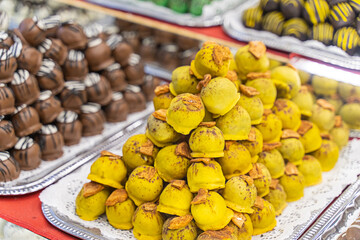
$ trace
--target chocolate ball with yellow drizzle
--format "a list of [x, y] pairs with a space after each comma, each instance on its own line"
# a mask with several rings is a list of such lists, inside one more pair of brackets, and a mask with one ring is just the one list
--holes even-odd
[[312, 25], [316, 25], [320, 23], [324, 23], [328, 17], [328, 16], [330, 12], [329, 6], [326, 0], [309, 0], [305, 2], [303, 12], [303, 16], [306, 21], [310, 24]]
[[326, 45], [331, 45], [333, 41], [334, 31], [334, 27], [330, 24], [326, 22], [324, 23], [320, 23], [316, 25], [314, 25], [311, 29], [310, 27], [309, 35], [309, 39], [317, 40], [325, 44]]
[[355, 12], [356, 13], [360, 13], [360, 0], [350, 0], [348, 1], [351, 6]]
[[263, 12], [269, 12], [274, 11], [279, 9], [280, 0], [261, 0], [260, 3], [261, 8], [265, 11]]
[[280, 9], [286, 19], [289, 19], [301, 17], [303, 7], [304, 3], [304, 0], [280, 0]]
[[263, 11], [260, 7], [255, 7], [245, 10], [245, 12], [243, 14], [242, 19], [243, 25], [249, 28], [251, 28], [259, 30], [261, 29], [261, 22]]
[[278, 11], [275, 11], [265, 14], [262, 20], [262, 29], [273, 33], [279, 35], [281, 35], [283, 28], [284, 21], [285, 19], [282, 13]]
[[351, 26], [353, 23], [355, 19], [355, 15], [354, 11], [350, 5], [349, 3], [345, 2], [333, 6], [330, 12], [329, 19], [331, 24], [337, 29], [342, 27]]
[[291, 19], [286, 21], [283, 26], [283, 30], [282, 35], [285, 36], [291, 36], [303, 41], [307, 40], [308, 30], [308, 26], [305, 20], [304, 20], [300, 18], [293, 18]]
[[354, 54], [356, 49], [359, 45], [360, 41], [359, 35], [353, 27], [344, 27], [339, 29], [335, 32], [335, 34], [333, 40], [333, 44], [338, 47], [345, 51], [349, 54], [352, 55]]

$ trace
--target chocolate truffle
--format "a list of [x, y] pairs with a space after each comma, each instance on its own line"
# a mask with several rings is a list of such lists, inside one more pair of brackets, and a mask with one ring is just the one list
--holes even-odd
[[150, 27], [144, 25], [138, 24], [137, 24], [132, 28], [138, 33], [139, 37], [139, 38], [144, 39], [148, 37], [153, 36], [154, 29]]
[[129, 84], [134, 85], [139, 85], [143, 84], [144, 76], [145, 75], [144, 70], [144, 65], [141, 60], [141, 58], [139, 55], [135, 54], [131, 54], [128, 61], [129, 65], [125, 67], [124, 71]]
[[47, 38], [38, 46], [38, 50], [42, 53], [45, 58], [49, 58], [53, 60], [60, 65], [63, 65], [66, 59], [67, 59], [68, 51], [67, 47], [58, 39], [50, 38], [52, 39]]
[[64, 141], [63, 137], [55, 125], [44, 125], [38, 133], [36, 137], [36, 140], [40, 147], [41, 151], [41, 158], [44, 160], [54, 160], [62, 156], [63, 155], [63, 151]]
[[127, 83], [125, 79], [125, 74], [123, 70], [121, 70], [121, 68], [120, 64], [116, 63], [114, 63], [108, 67], [103, 71], [103, 75], [109, 82], [112, 90], [115, 91], [124, 91], [127, 85]]
[[124, 95], [120, 92], [115, 92], [112, 97], [112, 101], [110, 102], [108, 106], [106, 106], [105, 111], [106, 120], [109, 122], [118, 122], [125, 121], [129, 112], [129, 107], [123, 96]]
[[124, 95], [125, 99], [128, 104], [129, 108], [129, 113], [138, 112], [146, 109], [146, 100], [144, 95], [141, 91], [141, 88], [137, 86], [132, 85], [128, 85]]
[[254, 8], [249, 8], [244, 11], [242, 18], [242, 22], [245, 27], [251, 28], [255, 29], [260, 30], [262, 25], [262, 17], [263, 11], [261, 7], [252, 7]]
[[141, 57], [144, 62], [154, 62], [157, 50], [157, 47], [155, 41], [153, 37], [148, 37], [144, 39], [143, 38], [139, 51], [139, 53]]
[[91, 71], [100, 71], [108, 67], [115, 62], [111, 55], [111, 50], [109, 46], [100, 38], [89, 40], [87, 49], [85, 51], [85, 56], [88, 62], [89, 67]]
[[15, 135], [14, 127], [12, 123], [10, 121], [4, 120], [3, 121], [3, 116], [0, 116], [0, 151], [8, 150], [9, 149], [13, 147], [16, 143], [18, 139], [17, 138]]
[[61, 103], [56, 97], [52, 96], [52, 92], [48, 90], [41, 93], [37, 101], [35, 102], [34, 107], [37, 111], [39, 115], [40, 119], [43, 124], [47, 124], [53, 122], [62, 110]]
[[76, 81], [69, 81], [65, 83], [65, 86], [63, 90], [60, 95], [60, 98], [63, 106], [65, 110], [71, 110], [80, 113], [80, 110], [81, 106], [87, 102], [86, 88], [84, 83]]
[[199, 40], [180, 35], [177, 35], [176, 38], [176, 42], [179, 48], [183, 51], [194, 48], [198, 48], [200, 44]]
[[0, 182], [5, 182], [14, 180], [18, 178], [20, 173], [20, 168], [18, 162], [13, 159], [7, 151], [3, 151], [5, 152], [0, 152]]
[[282, 35], [285, 36], [292, 36], [297, 38], [302, 41], [304, 41], [307, 39], [308, 31], [308, 26], [305, 20], [304, 20], [300, 18], [294, 18], [289, 20], [288, 19], [285, 23], [284, 22]]
[[327, 0], [328, 3], [331, 7], [339, 3], [344, 2], [348, 2], [348, 0]]
[[27, 46], [28, 45], [23, 45], [21, 52], [18, 58], [17, 57], [18, 68], [25, 69], [34, 75], [38, 72], [40, 68], [42, 63], [43, 57], [40, 51], [39, 51], [33, 47]]
[[296, 18], [301, 17], [302, 12], [304, 3], [304, 0], [280, 0], [280, 9], [286, 19]]
[[309, 0], [304, 3], [303, 14], [304, 19], [310, 24], [312, 25], [316, 25], [320, 23], [324, 23], [330, 13], [330, 11], [328, 3], [324, 0]]
[[134, 52], [133, 49], [129, 43], [124, 42], [122, 36], [113, 34], [115, 35], [111, 35], [107, 41], [107, 45], [111, 48], [114, 57], [116, 61], [117, 62], [123, 67], [127, 66], [130, 55]]
[[139, 36], [137, 32], [133, 31], [122, 31], [122, 35], [125, 41], [132, 47], [133, 51], [137, 53], [139, 49], [141, 44]]
[[34, 103], [38, 97], [39, 97], [40, 93], [39, 87], [35, 77], [26, 70], [22, 69], [19, 69], [18, 71], [14, 73], [14, 78], [12, 82], [11, 83], [11, 88], [13, 91], [15, 96], [16, 102], [17, 105], [21, 105], [24, 104], [28, 105]]
[[312, 39], [317, 40], [325, 44], [326, 45], [331, 45], [333, 40], [334, 32], [334, 28], [331, 24], [327, 23], [321, 23], [317, 25], [314, 25], [311, 29], [310, 27], [309, 38]]
[[9, 49], [12, 45], [14, 42], [11, 37], [8, 33], [4, 31], [0, 31], [0, 49]]
[[281, 35], [283, 28], [284, 21], [285, 19], [282, 13], [277, 11], [273, 11], [273, 12], [268, 13], [263, 17], [262, 22], [262, 29], [273, 33], [279, 35]]
[[156, 29], [154, 35], [156, 43], [159, 44], [163, 45], [164, 44], [170, 44], [174, 42], [175, 38], [175, 34], [174, 34], [170, 32]]
[[24, 137], [20, 139], [19, 139], [11, 153], [13, 157], [19, 164], [21, 170], [31, 170], [36, 168], [40, 165], [41, 161], [41, 153], [39, 145], [31, 138], [29, 137]]
[[15, 99], [14, 94], [10, 88], [9, 88], [4, 84], [0, 83], [0, 115], [5, 115], [13, 113], [15, 110]]
[[144, 79], [144, 83], [141, 87], [142, 91], [144, 94], [146, 98], [146, 101], [152, 101], [155, 95], [155, 93], [154, 92], [156, 87], [160, 85], [161, 83], [160, 79], [151, 75], [146, 75]]
[[63, 71], [64, 77], [66, 81], [83, 81], [87, 75], [88, 73], [88, 63], [86, 59], [84, 54], [81, 51], [69, 50], [67, 58], [63, 66]]
[[329, 18], [330, 22], [334, 27], [336, 29], [352, 25], [355, 19], [355, 13], [349, 3], [340, 3], [334, 6], [333, 6], [330, 12]]
[[64, 23], [58, 28], [57, 33], [57, 38], [58, 38], [70, 49], [81, 50], [85, 49], [87, 42], [87, 38], [84, 32], [82, 27], [78, 24], [77, 24], [70, 21]]
[[178, 54], [178, 46], [174, 44], [165, 44], [164, 46], [163, 44], [158, 52], [157, 57], [158, 61], [162, 67], [167, 68], [165, 69], [173, 70], [177, 67], [179, 66], [179, 60], [177, 56]]
[[275, 11], [279, 9], [280, 0], [261, 0], [260, 3], [260, 5], [264, 12], [268, 12]]
[[15, 72], [18, 66], [17, 61], [15, 57], [11, 52], [10, 50], [4, 49], [0, 49], [0, 83], [8, 83], [12, 81], [14, 72]]
[[56, 124], [59, 131], [62, 135], [64, 139], [65, 145], [68, 146], [74, 145], [79, 143], [81, 139], [82, 133], [82, 125], [80, 121], [78, 119], [78, 114], [72, 111], [64, 111], [59, 114], [59, 115], [56, 120], [57, 120], [57, 124]]
[[64, 78], [63, 73], [60, 67], [56, 62], [51, 59], [44, 59], [42, 63], [42, 65], [38, 73], [36, 74], [40, 88], [44, 90], [50, 90], [55, 95], [61, 92], [64, 86]]
[[356, 14], [360, 13], [360, 1], [358, 0], [350, 0], [348, 1], [351, 6], [355, 12], [356, 13], [358, 13]]
[[80, 120], [82, 124], [83, 128], [82, 129], [82, 135], [85, 136], [92, 136], [96, 135], [101, 134], [104, 128], [105, 118], [105, 117], [100, 105], [95, 103], [87, 103], [89, 104], [84, 104], [81, 108]]
[[353, 55], [360, 41], [359, 36], [356, 31], [353, 27], [343, 27], [345, 28], [341, 28], [336, 31], [334, 36], [333, 43], [336, 47], [337, 46], [348, 53], [348, 54]]
[[180, 53], [180, 66], [190, 65], [192, 60], [194, 60], [196, 55], [198, 51], [198, 49], [196, 48], [192, 49], [190, 49]]
[[103, 106], [108, 104], [111, 100], [112, 96], [112, 93], [110, 85], [106, 78], [96, 73], [89, 73], [85, 79], [84, 83], [85, 83], [88, 101], [97, 103]]
[[32, 107], [24, 105], [22, 105], [17, 108], [14, 115], [12, 117], [12, 122], [15, 130], [16, 136], [21, 137], [29, 135], [41, 129], [42, 125], [40, 122], [39, 116], [36, 110]]
[[104, 29], [102, 25], [98, 23], [95, 22], [85, 26], [83, 29], [84, 32], [88, 39], [99, 38], [104, 39], [105, 37]]

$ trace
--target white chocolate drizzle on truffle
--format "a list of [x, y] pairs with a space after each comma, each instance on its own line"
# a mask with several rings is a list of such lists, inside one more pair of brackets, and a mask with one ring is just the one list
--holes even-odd
[[0, 122], [6, 117], [4, 115], [0, 115]]
[[43, 125], [41, 129], [40, 128], [40, 133], [43, 134], [47, 135], [54, 134], [58, 132], [57, 127], [54, 125]]
[[115, 63], [106, 68], [106, 71], [110, 72], [116, 70], [120, 69], [121, 67], [122, 66], [118, 63]]
[[153, 37], [146, 37], [148, 38], [144, 38], [142, 42], [143, 45], [148, 46], [154, 46], [156, 45], [155, 41]]
[[38, 47], [38, 49], [40, 52], [44, 54], [45, 52], [49, 50], [52, 44], [52, 41], [49, 39], [45, 39]]
[[25, 137], [20, 138], [16, 144], [15, 144], [14, 148], [17, 150], [24, 150], [29, 148], [34, 145], [34, 140], [31, 138], [27, 136]]
[[144, 78], [145, 82], [150, 82], [155, 78], [151, 75], [145, 75]]
[[46, 76], [50, 74], [54, 69], [56, 65], [56, 63], [51, 59], [44, 59], [42, 62], [42, 64], [39, 71], [36, 75], [39, 76]]
[[0, 83], [0, 87], [5, 87], [7, 86], [3, 83]]
[[8, 49], [10, 55], [16, 58], [18, 58], [20, 56], [23, 46], [21, 41], [17, 36], [13, 36], [13, 39], [14, 43], [9, 49], [9, 51]]
[[23, 105], [18, 106], [14, 112], [14, 114], [16, 114], [21, 111], [28, 106], [25, 104], [21, 104]]
[[81, 61], [83, 60], [85, 56], [84, 55], [82, 52], [74, 50], [70, 50], [68, 54], [68, 60], [76, 62]]
[[127, 85], [126, 87], [126, 91], [129, 91], [135, 93], [141, 92], [141, 88], [139, 86], [133, 85]]
[[6, 11], [0, 11], [0, 30], [7, 30], [9, 26], [9, 17]]
[[14, 73], [14, 78], [11, 83], [13, 85], [19, 85], [23, 83], [29, 78], [30, 74], [27, 70], [23, 69], [19, 69], [18, 71]]
[[78, 114], [72, 111], [68, 111], [68, 110], [66, 111], [62, 111], [57, 118], [57, 122], [64, 123], [71, 123], [77, 120], [78, 118]]
[[115, 34], [111, 35], [107, 40], [106, 43], [113, 51], [116, 48], [117, 44], [118, 44], [123, 41], [123, 37], [122, 36], [117, 34]]
[[91, 40], [88, 42], [88, 47], [92, 48], [93, 47], [100, 45], [102, 43], [102, 39], [100, 38], [96, 38]]
[[123, 94], [120, 92], [113, 92], [112, 99], [114, 101], [120, 100], [123, 99]]
[[46, 91], [41, 92], [39, 97], [38, 100], [40, 101], [44, 101], [48, 99], [52, 96], [52, 92], [50, 90], [46, 90]]
[[103, 32], [103, 26], [98, 23], [92, 23], [94, 24], [90, 24], [84, 27], [84, 31], [85, 35], [89, 38], [94, 38], [98, 36], [99, 34]]
[[10, 158], [10, 156], [9, 152], [5, 151], [1, 152], [0, 153], [0, 161], [4, 161]]
[[0, 42], [1, 42], [5, 41], [9, 36], [8, 33], [4, 31], [0, 31]]
[[74, 90], [81, 91], [85, 90], [85, 84], [81, 82], [77, 81], [68, 81], [66, 82], [65, 83], [65, 88], [66, 88], [70, 90]]
[[2, 61], [6, 61], [10, 59], [12, 56], [13, 58], [12, 52], [11, 52], [9, 48], [9, 50], [7, 49], [0, 49], [0, 60]]
[[175, 53], [178, 51], [178, 46], [174, 44], [168, 44], [164, 46], [163, 47], [163, 48], [166, 52]]
[[84, 81], [86, 87], [90, 87], [98, 83], [99, 83], [100, 79], [100, 75], [96, 73], [89, 73], [86, 77]]
[[132, 53], [130, 56], [128, 62], [129, 60], [129, 65], [132, 66], [133, 66], [137, 65], [140, 61], [141, 57], [137, 54]]
[[36, 24], [41, 30], [46, 31], [48, 29], [53, 28], [60, 25], [60, 16], [58, 15], [53, 15], [40, 20], [35, 16], [34, 15], [33, 20]]
[[99, 104], [95, 103], [89, 103], [82, 105], [81, 108], [82, 113], [94, 113], [98, 112], [101, 108], [101, 106]]

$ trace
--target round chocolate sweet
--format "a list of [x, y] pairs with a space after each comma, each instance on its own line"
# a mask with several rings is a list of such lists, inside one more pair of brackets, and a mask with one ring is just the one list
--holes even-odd
[[97, 23], [92, 23], [90, 24], [85, 26], [83, 30], [88, 39], [101, 38], [103, 41], [105, 38], [104, 28], [101, 24]]
[[155, 95], [154, 91], [156, 87], [160, 85], [161, 83], [160, 79], [151, 75], [146, 75], [144, 79], [144, 84], [142, 85], [141, 86], [142, 91], [144, 94], [146, 98], [146, 101], [152, 101]]
[[122, 35], [124, 39], [132, 48], [134, 52], [138, 53], [141, 44], [140, 39], [138, 33], [134, 31], [124, 31], [123, 30]]
[[304, 19], [311, 25], [316, 25], [320, 23], [324, 23], [328, 17], [330, 13], [330, 11], [328, 3], [324, 0], [309, 0], [304, 3], [303, 14]]
[[153, 36], [153, 32], [154, 32], [153, 28], [150, 28], [150, 27], [139, 24], [136, 24], [134, 28], [137, 33], [138, 33], [139, 37], [139, 38], [144, 39], [148, 37]]
[[153, 37], [147, 37], [142, 40], [142, 45], [140, 46], [139, 53], [141, 57], [144, 62], [153, 62], [155, 61], [156, 51], [157, 51], [156, 44]]
[[308, 32], [309, 30], [306, 21], [300, 18], [293, 18], [291, 19], [286, 21], [283, 26], [283, 30], [282, 35], [285, 36], [292, 36], [299, 39], [299, 40], [303, 41], [307, 40]]
[[11, 83], [11, 88], [14, 93], [17, 105], [21, 105], [24, 104], [28, 105], [34, 103], [38, 97], [39, 97], [40, 93], [39, 87], [35, 77], [26, 70], [23, 69], [19, 69], [18, 71], [14, 73], [14, 78], [12, 82]]
[[127, 85], [127, 83], [125, 79], [125, 74], [123, 70], [121, 70], [121, 68], [120, 64], [116, 63], [114, 63], [108, 67], [103, 71], [103, 75], [109, 82], [112, 90], [115, 91], [124, 91]]
[[270, 12], [265, 15], [262, 20], [262, 29], [273, 33], [279, 35], [281, 35], [283, 28], [284, 21], [285, 19], [282, 13], [277, 11], [272, 11], [274, 12]]
[[141, 92], [141, 88], [137, 86], [133, 85], [128, 85], [124, 94], [125, 99], [128, 104], [129, 108], [129, 113], [137, 112], [142, 111], [146, 109], [146, 100], [145, 95]]
[[15, 130], [16, 136], [21, 137], [29, 135], [41, 129], [42, 125], [40, 122], [39, 116], [36, 110], [32, 107], [24, 105], [22, 105], [17, 108], [14, 115], [12, 117], [12, 122]]
[[42, 64], [43, 57], [40, 51], [39, 52], [36, 48], [25, 45], [23, 45], [20, 56], [17, 58], [18, 68], [25, 69], [34, 75], [38, 72]]
[[20, 174], [20, 168], [18, 162], [13, 159], [7, 151], [3, 151], [5, 152], [0, 152], [0, 182], [5, 182], [14, 180], [18, 178]]
[[11, 50], [4, 49], [0, 49], [0, 83], [8, 83], [12, 81], [14, 72], [15, 72], [18, 66], [17, 61], [15, 57], [10, 51]]
[[48, 90], [41, 93], [37, 101], [35, 102], [34, 107], [37, 111], [39, 115], [40, 119], [43, 124], [47, 124], [52, 122], [55, 120], [62, 110], [61, 103], [57, 98], [53, 96], [51, 91]]
[[85, 136], [92, 136], [96, 135], [101, 134], [104, 128], [105, 118], [105, 117], [100, 105], [95, 103], [86, 103], [88, 104], [84, 104], [81, 108], [80, 120], [82, 124], [82, 135]]
[[22, 35], [29, 44], [33, 46], [37, 46], [38, 45], [45, 40], [46, 36], [46, 32], [42, 29], [40, 27], [38, 24], [38, 19], [39, 18], [36, 17], [32, 18], [26, 18], [20, 23], [18, 28]]
[[79, 143], [81, 139], [82, 135], [82, 125], [80, 121], [78, 119], [78, 114], [72, 111], [62, 111], [57, 118], [57, 122], [56, 124], [59, 131], [62, 135], [64, 139], [65, 145], [68, 146], [74, 145]]
[[79, 113], [80, 111], [81, 106], [87, 102], [86, 88], [84, 83], [76, 81], [69, 81], [65, 83], [65, 86], [63, 90], [60, 95], [60, 98], [63, 106], [65, 110], [70, 110]]
[[192, 49], [191, 49], [181, 52], [179, 58], [180, 56], [180, 66], [190, 65], [192, 60], [194, 60], [196, 55], [198, 51], [198, 49], [196, 48]]
[[88, 73], [88, 63], [86, 59], [84, 54], [81, 51], [69, 50], [67, 58], [63, 66], [63, 71], [64, 77], [66, 81], [83, 81], [87, 75]]
[[249, 8], [244, 11], [242, 18], [242, 22], [245, 27], [251, 28], [255, 29], [260, 30], [262, 26], [262, 19], [263, 11], [261, 7], [252, 7], [254, 8]]
[[194, 48], [198, 48], [200, 44], [199, 40], [180, 35], [177, 35], [176, 38], [176, 42], [180, 50], [184, 51], [190, 49]]
[[[164, 46], [163, 44], [158, 52], [157, 57], [158, 61], [162, 67], [163, 67], [170, 70], [174, 70], [175, 68], [179, 66], [179, 60], [177, 56], [178, 54], [178, 46], [174, 44], [165, 44]], [[137, 84], [133, 83], [135, 84], [133, 85], [139, 85]]]
[[125, 121], [129, 112], [129, 107], [123, 96], [124, 95], [120, 92], [115, 92], [112, 97], [112, 101], [105, 108], [105, 112], [106, 120], [109, 122], [118, 122]]
[[317, 40], [325, 44], [325, 45], [329, 45], [332, 44], [333, 40], [334, 32], [334, 28], [331, 24], [327, 23], [321, 23], [317, 25], [314, 25], [311, 29], [310, 27], [309, 35], [309, 39], [312, 39]]
[[170, 32], [156, 29], [154, 33], [155, 41], [156, 43], [161, 45], [164, 44], [170, 44], [174, 42], [175, 42], [175, 37], [176, 35]]
[[100, 71], [108, 67], [112, 64], [114, 63], [114, 58], [112, 58], [111, 54], [111, 50], [109, 46], [100, 38], [89, 40], [87, 49], [85, 51], [85, 56], [88, 62], [89, 68], [92, 71]]
[[301, 17], [302, 12], [304, 4], [304, 0], [280, 0], [280, 9], [286, 19], [297, 18]]
[[356, 13], [360, 13], [360, 0], [350, 0], [348, 1], [351, 6], [355, 12]]
[[353, 27], [345, 27], [338, 29], [335, 33], [333, 43], [336, 47], [337, 46], [348, 53], [348, 54], [352, 55], [354, 54], [356, 49], [359, 45], [360, 41], [359, 35]]
[[260, 5], [264, 12], [269, 12], [279, 10], [279, 8], [280, 0], [261, 0], [260, 3]]
[[6, 32], [4, 31], [0, 31], [0, 49], [8, 49], [12, 46], [14, 42], [10, 35]]
[[66, 59], [67, 59], [68, 51], [67, 47], [58, 39], [50, 38], [52, 39], [47, 38], [38, 46], [38, 50], [43, 54], [45, 58], [49, 58], [53, 60], [59, 64], [59, 65], [63, 65]]
[[126, 76], [126, 78], [129, 84], [134, 85], [139, 85], [143, 84], [143, 79], [145, 74], [144, 69], [144, 65], [141, 60], [141, 58], [139, 55], [135, 54], [131, 54], [128, 61], [129, 63], [129, 65], [125, 67], [124, 71]]
[[81, 50], [85, 49], [87, 42], [87, 38], [84, 32], [82, 27], [78, 24], [71, 22], [65, 22], [58, 28], [57, 33], [57, 38], [58, 38], [70, 49]]
[[0, 115], [5, 115], [13, 113], [15, 110], [15, 99], [14, 94], [11, 89], [4, 84], [0, 83]]
[[89, 73], [84, 82], [86, 87], [87, 97], [88, 101], [97, 103], [101, 105], [102, 106], [106, 105], [110, 102], [112, 97], [112, 93], [110, 85], [106, 78], [96, 73]]
[[40, 147], [41, 151], [41, 158], [48, 161], [57, 159], [63, 155], [63, 151], [64, 141], [63, 137], [55, 125], [44, 125], [41, 129], [36, 136], [36, 140]]
[[9, 121], [5, 120], [3, 120], [3, 116], [0, 116], [0, 151], [2, 151], [7, 150], [11, 148], [15, 145], [17, 141], [17, 137], [16, 137], [13, 124]]
[[123, 67], [127, 66], [130, 55], [134, 52], [130, 44], [126, 43], [123, 39], [121, 35], [119, 35], [113, 34], [115, 35], [111, 35], [107, 41], [107, 45], [111, 48], [113, 55], [116, 61], [117, 62]]
[[55, 95], [61, 92], [64, 86], [64, 78], [63, 73], [60, 66], [54, 61], [51, 59], [44, 59], [42, 63], [42, 65], [39, 71], [36, 75], [37, 75], [37, 78], [40, 88], [44, 90], [50, 90]]
[[352, 25], [355, 19], [355, 13], [349, 3], [340, 3], [334, 6], [333, 6], [330, 12], [329, 19], [331, 24], [333, 25], [335, 29]]
[[19, 139], [11, 153], [13, 157], [19, 164], [21, 170], [31, 170], [36, 168], [40, 165], [41, 161], [41, 154], [40, 147], [32, 138], [28, 137], [24, 137]]

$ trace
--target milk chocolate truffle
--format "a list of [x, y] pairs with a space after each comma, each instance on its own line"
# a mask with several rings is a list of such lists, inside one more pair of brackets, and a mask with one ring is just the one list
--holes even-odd
[[354, 11], [349, 3], [343, 2], [345, 3], [340, 3], [332, 7], [329, 17], [330, 22], [334, 27], [336, 29], [343, 27], [349, 26], [353, 25], [356, 16]]
[[47, 38], [37, 47], [40, 52], [42, 53], [45, 58], [49, 58], [53, 60], [60, 65], [63, 65], [68, 55], [68, 50], [66, 46], [58, 39], [51, 38]]
[[179, 66], [179, 60], [177, 56], [178, 54], [178, 46], [175, 44], [165, 44], [164, 46], [163, 44], [158, 52], [157, 57], [158, 61], [161, 65], [163, 67], [167, 69], [172, 70]]
[[170, 32], [156, 29], [154, 34], [155, 40], [157, 43], [158, 44], [169, 44], [173, 43], [175, 38], [175, 34], [174, 34]]
[[106, 78], [96, 73], [89, 73], [85, 79], [84, 83], [85, 83], [88, 101], [97, 103], [103, 106], [108, 104], [111, 100], [112, 96], [112, 93], [110, 85]]
[[107, 45], [111, 48], [113, 55], [116, 61], [117, 62], [123, 67], [127, 66], [130, 55], [134, 52], [133, 49], [130, 44], [129, 44], [124, 41], [123, 40], [122, 36], [114, 34], [115, 35], [111, 35], [107, 41]]
[[0, 31], [0, 49], [9, 49], [12, 45], [14, 42], [10, 35], [6, 32], [4, 31]]
[[360, 42], [360, 38], [356, 31], [353, 27], [345, 27], [338, 29], [335, 34], [333, 40], [333, 44], [338, 47], [345, 51], [350, 55], [354, 54], [356, 49]]
[[44, 59], [41, 66], [39, 72], [35, 75], [37, 75], [37, 78], [40, 88], [44, 90], [50, 90], [55, 95], [61, 92], [64, 86], [64, 78], [63, 73], [60, 67], [56, 62], [51, 59]]
[[311, 29], [310, 27], [309, 38], [312, 39], [317, 40], [325, 44], [326, 45], [331, 45], [333, 40], [334, 32], [334, 28], [331, 24], [327, 23], [320, 23], [316, 25], [314, 25]]
[[141, 57], [144, 62], [151, 62], [155, 61], [156, 51], [157, 53], [157, 47], [155, 41], [153, 37], [147, 37], [142, 40], [142, 43], [139, 50], [139, 53]]
[[291, 19], [286, 21], [283, 26], [283, 30], [282, 35], [285, 36], [292, 36], [299, 39], [299, 40], [304, 41], [307, 39], [308, 33], [308, 26], [305, 20], [304, 20], [300, 18], [293, 18]]
[[23, 45], [21, 52], [18, 58], [17, 57], [18, 68], [25, 69], [30, 72], [30, 73], [35, 75], [39, 70], [42, 64], [43, 57], [40, 51], [39, 52], [36, 48], [25, 45]]
[[127, 103], [124, 98], [123, 94], [120, 92], [114, 92], [112, 96], [112, 100], [109, 104], [105, 109], [105, 113], [106, 119], [109, 122], [118, 122], [125, 121], [129, 112], [129, 107]]
[[194, 48], [198, 48], [200, 44], [199, 40], [180, 35], [176, 35], [176, 42], [180, 49], [183, 51]]
[[81, 106], [87, 102], [86, 88], [84, 83], [76, 81], [70, 81], [66, 82], [63, 90], [60, 95], [60, 100], [61, 98], [62, 105], [65, 110], [71, 110], [80, 113], [80, 110]]
[[81, 51], [69, 50], [67, 58], [63, 66], [63, 71], [64, 77], [66, 81], [83, 81], [87, 75], [88, 73], [88, 63], [86, 59], [84, 54]]
[[3, 121], [3, 116], [0, 116], [0, 151], [8, 150], [9, 149], [13, 147], [16, 143], [18, 139], [17, 138], [15, 135], [14, 127], [12, 123], [10, 121], [4, 120]]
[[19, 164], [21, 170], [31, 170], [36, 168], [40, 165], [41, 161], [41, 153], [39, 145], [31, 138], [29, 137], [24, 137], [20, 139], [19, 139], [11, 153], [13, 157]]
[[115, 63], [111, 65], [104, 70], [103, 74], [105, 77], [109, 82], [112, 90], [115, 91], [124, 91], [127, 85], [127, 83], [125, 79], [125, 74], [123, 70], [121, 70], [121, 65], [117, 63]]
[[85, 136], [92, 136], [97, 135], [102, 133], [103, 129], [104, 129], [105, 117], [100, 105], [96, 103], [87, 103], [89, 104], [84, 104], [81, 108], [80, 120], [83, 126], [82, 131], [82, 135]]
[[14, 180], [18, 178], [20, 173], [20, 168], [18, 162], [13, 159], [7, 151], [3, 151], [5, 152], [0, 152], [0, 182], [5, 182]]
[[129, 113], [138, 112], [146, 109], [146, 100], [144, 95], [141, 91], [141, 88], [137, 86], [132, 85], [128, 85], [126, 90], [124, 94], [125, 99], [128, 104], [129, 108]]
[[146, 75], [144, 79], [144, 83], [141, 87], [142, 91], [144, 94], [146, 98], [146, 101], [152, 101], [155, 95], [154, 90], [155, 92], [155, 88], [161, 84], [161, 83], [160, 79], [151, 75]]
[[302, 12], [304, 3], [304, 0], [280, 0], [280, 9], [286, 19], [296, 18], [301, 17]]
[[88, 62], [89, 67], [91, 71], [100, 71], [108, 67], [115, 62], [111, 55], [111, 50], [109, 46], [100, 38], [89, 40], [87, 49], [85, 51], [85, 56]]
[[87, 38], [84, 32], [82, 27], [78, 24], [77, 24], [70, 21], [64, 23], [58, 28], [57, 33], [57, 38], [58, 38], [70, 49], [78, 50], [82, 50], [85, 49], [87, 42]]
[[79, 143], [81, 139], [82, 133], [82, 125], [80, 121], [78, 119], [78, 114], [72, 111], [63, 111], [58, 115], [56, 124], [59, 132], [61, 133], [64, 139], [65, 145], [68, 146], [74, 145]]
[[14, 94], [10, 88], [9, 88], [4, 84], [0, 83], [0, 115], [5, 115], [13, 113], [15, 110], [15, 99]]
[[141, 58], [139, 55], [135, 54], [131, 54], [128, 61], [128, 66], [125, 67], [124, 71], [129, 84], [134, 85], [139, 85], [143, 84], [144, 80], [144, 74], [145, 76], [144, 69], [144, 64], [142, 63]]
[[14, 93], [17, 105], [21, 105], [24, 104], [28, 105], [34, 103], [38, 97], [39, 97], [40, 93], [39, 87], [35, 77], [26, 70], [23, 69], [19, 69], [18, 71], [14, 73], [14, 78], [12, 82], [11, 83], [11, 88]]
[[130, 44], [130, 45], [134, 51], [135, 52], [137, 53], [139, 49], [141, 44], [139, 36], [137, 32], [133, 31], [122, 31], [122, 36], [123, 36], [125, 41]]
[[12, 81], [14, 72], [15, 72], [18, 66], [17, 61], [15, 57], [12, 53], [10, 49], [9, 50], [5, 49], [0, 49], [0, 83], [8, 83]]
[[279, 35], [281, 35], [283, 28], [284, 21], [285, 19], [282, 13], [277, 11], [275, 11], [265, 14], [262, 20], [262, 29], [273, 33]]
[[24, 105], [20, 105], [16, 110], [15, 113], [12, 117], [12, 122], [14, 126], [15, 132], [18, 137], [21, 137], [29, 135], [41, 129], [42, 125], [40, 122], [39, 116], [36, 110], [32, 107]]
[[37, 101], [35, 102], [34, 107], [37, 111], [39, 115], [40, 119], [42, 123], [47, 124], [52, 122], [55, 120], [62, 110], [61, 103], [56, 97], [52, 96], [52, 92], [48, 90], [41, 93]]
[[62, 156], [63, 155], [63, 151], [64, 141], [63, 137], [55, 125], [44, 125], [38, 133], [36, 137], [36, 140], [40, 147], [41, 151], [41, 158], [44, 160], [54, 160]]

